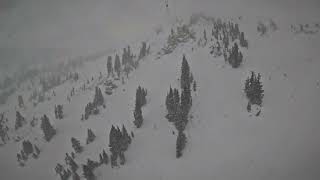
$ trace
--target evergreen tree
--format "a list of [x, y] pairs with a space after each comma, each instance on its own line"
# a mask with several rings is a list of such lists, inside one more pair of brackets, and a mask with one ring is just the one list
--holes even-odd
[[141, 107], [137, 106], [136, 107], [134, 113], [134, 119], [135, 117], [134, 123], [137, 128], [140, 128], [142, 126], [143, 120], [142, 112]]
[[38, 156], [40, 154], [40, 150], [35, 144], [34, 146], [35, 152]]
[[107, 65], [108, 76], [110, 76], [110, 74], [113, 75], [113, 70], [112, 61], [112, 57], [110, 56], [108, 56]]
[[56, 106], [55, 107], [55, 115], [56, 119], [63, 119], [63, 106], [62, 105], [58, 105]]
[[193, 86], [193, 91], [195, 92], [197, 87], [196, 82], [197, 81], [194, 81]]
[[82, 165], [83, 169], [83, 176], [88, 180], [95, 180], [95, 176], [92, 170], [93, 169], [91, 169], [86, 165]]
[[58, 162], [55, 168], [55, 172], [61, 176], [64, 170], [63, 166], [60, 164]]
[[231, 54], [230, 55], [228, 59], [229, 62], [233, 68], [235, 68], [239, 67], [242, 62], [242, 57], [243, 59], [241, 52], [239, 52], [239, 49], [237, 44], [236, 42], [232, 48]]
[[259, 72], [257, 76], [252, 70], [250, 78], [249, 76], [245, 82], [245, 87], [244, 92], [245, 90], [246, 95], [249, 100], [250, 105], [255, 104], [260, 106], [262, 104], [262, 100], [264, 95], [264, 90], [261, 88], [263, 87], [261, 81], [261, 75]]
[[23, 126], [23, 123], [25, 123], [25, 118], [19, 113], [21, 112], [16, 111], [16, 115], [15, 128], [16, 130]]
[[55, 134], [56, 134], [56, 130], [54, 129], [50, 123], [49, 118], [45, 115], [40, 119], [42, 120], [41, 123], [41, 128], [44, 134], [44, 138], [46, 141], [50, 141]]
[[176, 158], [180, 158], [182, 156], [182, 152], [185, 147], [186, 142], [187, 140], [185, 134], [181, 131], [180, 130], [177, 137], [176, 146]]
[[117, 53], [115, 57], [114, 70], [116, 71], [118, 78], [120, 78], [120, 74], [121, 68], [120, 59]]
[[33, 146], [30, 141], [26, 140], [25, 139], [22, 143], [23, 149], [23, 153], [24, 151], [27, 156], [28, 156], [28, 155], [33, 153]]
[[71, 139], [72, 146], [76, 153], [81, 153], [83, 149], [84, 148], [80, 145], [80, 141], [76, 139], [73, 137]]
[[181, 71], [181, 76], [180, 81], [181, 85], [181, 89], [185, 89], [183, 88], [185, 87], [189, 88], [190, 86], [190, 68], [185, 56], [184, 54], [183, 57]]
[[103, 150], [102, 155], [102, 162], [107, 165], [109, 161], [109, 159], [108, 154], [104, 151], [106, 150]]
[[88, 144], [94, 141], [95, 137], [96, 137], [92, 130], [90, 129], [88, 129], [87, 134], [88, 134], [86, 142], [86, 144]]
[[126, 161], [125, 159], [124, 152], [122, 151], [119, 153], [120, 165], [124, 165]]
[[244, 36], [244, 32], [241, 32], [240, 37], [240, 46], [248, 48], [248, 42], [245, 38]]
[[103, 96], [100, 88], [98, 87], [96, 87], [95, 90], [95, 94], [93, 102], [94, 107], [100, 106], [103, 105], [104, 101], [104, 97]]
[[22, 95], [19, 95], [18, 98], [18, 103], [20, 108], [24, 107], [24, 103]]
[[145, 57], [147, 53], [147, 49], [146, 42], [142, 42], [142, 46], [140, 50], [139, 57], [139, 59], [141, 59]]

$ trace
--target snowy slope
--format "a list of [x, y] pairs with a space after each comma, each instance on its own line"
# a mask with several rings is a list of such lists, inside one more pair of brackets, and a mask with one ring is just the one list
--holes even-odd
[[[126, 165], [113, 169], [105, 164], [94, 171], [98, 179], [191, 179], [215, 179], [224, 180], [267, 179], [314, 180], [319, 178], [320, 122], [316, 112], [320, 104], [319, 87], [320, 75], [320, 63], [319, 59], [320, 35], [296, 35], [290, 32], [290, 26], [279, 24], [279, 30], [262, 37], [256, 32], [256, 24], [261, 18], [239, 20], [240, 29], [244, 30], [249, 40], [249, 49], [244, 51], [244, 63], [239, 69], [233, 69], [225, 63], [222, 57], [214, 58], [209, 54], [209, 47], [198, 47], [196, 43], [191, 41], [178, 47], [173, 53], [159, 57], [157, 53], [164, 45], [170, 26], [163, 34], [151, 36], [148, 41], [151, 45], [152, 53], [142, 61], [138, 69], [130, 74], [124, 85], [117, 81], [119, 86], [112, 96], [105, 95], [106, 109], [101, 108], [100, 115], [90, 116], [89, 120], [80, 122], [86, 104], [93, 99], [95, 85], [99, 84], [97, 79], [100, 71], [106, 77], [106, 59], [109, 54], [95, 61], [87, 62], [76, 71], [80, 72], [80, 82], [67, 82], [55, 88], [56, 96], [34, 108], [29, 103], [22, 113], [29, 122], [34, 115], [39, 117], [46, 113], [57, 130], [57, 134], [50, 143], [44, 142], [39, 126], [32, 128], [28, 125], [17, 132], [10, 130], [10, 137], [20, 136], [39, 145], [41, 152], [38, 160], [29, 159], [24, 167], [17, 167], [16, 154], [21, 148], [21, 143], [10, 142], [0, 148], [0, 179], [59, 179], [54, 170], [56, 163], [64, 163], [65, 153], [73, 151], [70, 138], [76, 136], [84, 145], [88, 127], [95, 132], [97, 139], [92, 143], [84, 147], [84, 152], [76, 156], [76, 163], [85, 164], [87, 157], [98, 161], [98, 154], [104, 149], [108, 149], [109, 140], [108, 136], [111, 125], [125, 125], [129, 132], [133, 130], [135, 137], [126, 154]], [[166, 118], [165, 97], [170, 86], [178, 88], [182, 54], [185, 54], [199, 88], [193, 95], [192, 117], [186, 129], [188, 142], [182, 158], [176, 160], [175, 155], [176, 136], [172, 132], [176, 130]], [[246, 110], [247, 101], [243, 92], [244, 80], [251, 70], [261, 73], [265, 92], [262, 110], [260, 117], [250, 116]], [[136, 129], [133, 124], [133, 115], [135, 92], [139, 85], [148, 89], [147, 104], [143, 109], [144, 123], [140, 129]], [[9, 126], [14, 128], [15, 113], [17, 106], [16, 94], [8, 99], [8, 103], [0, 111], [8, 111]], [[64, 104], [64, 120], [55, 120], [53, 106], [57, 104]], [[210, 33], [210, 25], [201, 23], [193, 27], [199, 36], [206, 27]], [[92, 77], [94, 77], [89, 90], [79, 91], [82, 84]], [[76, 87], [76, 95], [72, 97], [70, 103], [65, 99], [72, 87]], [[139, 41], [133, 45], [133, 51], [138, 54]], [[118, 49], [119, 56], [123, 49]], [[78, 175], [83, 172], [79, 168]]]

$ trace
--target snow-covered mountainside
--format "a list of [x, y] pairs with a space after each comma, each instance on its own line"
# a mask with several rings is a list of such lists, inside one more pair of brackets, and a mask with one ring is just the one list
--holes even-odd
[[[130, 45], [130, 52], [128, 57], [132, 59], [133, 64], [121, 66], [120, 79], [116, 74], [108, 76], [107, 67], [108, 58], [112, 57], [111, 63], [115, 64], [115, 56], [119, 55], [121, 61], [125, 58], [124, 51], [129, 52], [127, 47], [91, 56], [93, 61], [84, 61], [69, 68], [42, 72], [33, 77], [22, 82], [8, 98], [5, 104], [0, 106], [0, 118], [3, 137], [0, 149], [0, 179], [61, 179], [54, 169], [59, 162], [66, 170], [71, 170], [65, 161], [66, 153], [70, 154], [75, 151], [71, 142], [72, 136], [78, 140], [83, 148], [82, 153], [76, 153], [74, 159], [79, 168], [75, 171], [81, 179], [85, 179], [82, 166], [89, 159], [99, 162], [99, 155], [105, 150], [109, 157], [109, 163], [100, 165], [92, 170], [96, 179], [132, 179], [136, 180], [147, 179], [207, 179], [228, 180], [232, 179], [315, 180], [320, 178], [320, 122], [316, 112], [320, 106], [320, 51], [320, 38], [319, 27], [314, 23], [314, 33], [310, 34], [293, 32], [292, 27], [299, 27], [298, 23], [293, 26], [278, 24], [276, 19], [235, 17], [229, 18], [208, 17], [202, 14], [193, 15], [190, 21], [179, 21], [170, 26], [159, 28], [149, 36]], [[173, 124], [167, 118], [166, 97], [171, 86], [180, 90], [181, 70], [183, 56], [185, 56], [196, 84], [196, 90], [191, 92], [192, 104], [188, 117], [188, 122], [184, 130], [187, 140], [182, 157], [176, 159], [176, 143], [178, 132]], [[124, 126], [130, 135], [132, 141], [124, 153], [126, 161], [123, 165], [111, 167], [110, 162], [109, 134], [112, 126]], [[264, 96], [261, 106], [253, 105], [250, 113], [247, 109], [248, 100], [244, 91], [246, 79], [250, 76], [251, 71], [261, 74]], [[228, 50], [223, 50], [223, 31], [228, 35], [232, 32], [229, 28], [218, 31], [217, 38], [213, 35], [219, 21], [227, 23], [238, 24], [240, 32], [244, 32], [244, 36], [248, 43], [248, 48], [240, 46], [240, 38], [228, 39]], [[134, 114], [136, 103], [136, 89], [140, 86], [147, 90], [146, 103], [142, 108], [143, 124], [139, 129], [134, 124]], [[102, 90], [104, 105], [96, 107], [99, 112], [84, 118], [87, 104], [94, 101], [97, 86]], [[231, 49], [237, 42], [239, 49], [244, 59], [238, 68], [234, 68], [225, 60], [224, 55], [231, 56]], [[23, 141], [29, 141], [38, 147], [40, 151], [35, 159], [31, 154], [24, 160], [16, 157], [21, 153]], [[44, 138], [42, 123], [45, 113], [56, 132], [48, 143]], [[55, 105], [63, 105], [63, 119], [58, 119], [55, 113]], [[96, 137], [92, 143], [86, 143], [88, 129], [92, 130]], [[139, 58], [141, 42], [146, 42], [146, 56]], [[17, 111], [23, 116], [22, 125], [16, 128]], [[23, 104], [19, 105], [18, 95], [22, 96]], [[174, 33], [175, 40], [170, 39]], [[221, 44], [221, 51], [217, 49]]]

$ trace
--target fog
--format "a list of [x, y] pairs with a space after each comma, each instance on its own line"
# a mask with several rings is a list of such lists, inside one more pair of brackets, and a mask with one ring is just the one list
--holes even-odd
[[[161, 23], [165, 14], [163, 0], [93, 0], [89, 1], [83, 0], [12, 0], [1, 0], [0, 9], [0, 61], [3, 68], [15, 64], [23, 64], [27, 62], [46, 62], [51, 61], [60, 57], [74, 55], [84, 55], [90, 52], [96, 52], [127, 43], [141, 36], [145, 33], [150, 31], [155, 25]], [[273, 16], [280, 13], [282, 17], [289, 16], [303, 17], [306, 12], [310, 15], [310, 13], [318, 14], [319, 4], [316, 0], [301, 1], [295, 0], [243, 0], [239, 1], [229, 0], [199, 0], [195, 1], [187, 0], [176, 0], [174, 1], [169, 1], [172, 15], [183, 17], [187, 17], [193, 12], [204, 12], [222, 16], [231, 16], [251, 13], [256, 14]]]

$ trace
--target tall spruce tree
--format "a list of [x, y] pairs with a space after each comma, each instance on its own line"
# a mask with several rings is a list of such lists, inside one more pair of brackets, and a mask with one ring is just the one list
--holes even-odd
[[180, 81], [181, 89], [184, 89], [184, 87], [190, 87], [190, 68], [185, 56], [184, 54], [183, 57], [181, 69], [181, 76]]
[[41, 119], [41, 128], [44, 134], [44, 138], [46, 141], [50, 141], [55, 134], [56, 134], [56, 130], [54, 129], [50, 123], [49, 119], [45, 114]]
[[94, 141], [95, 137], [96, 137], [92, 130], [90, 129], [88, 129], [87, 132], [87, 137], [86, 144], [88, 144]]
[[83, 149], [83, 148], [80, 143], [80, 141], [73, 137], [71, 139], [72, 146], [76, 153], [81, 153]]
[[21, 112], [16, 111], [16, 115], [15, 128], [16, 130], [22, 127], [25, 122], [25, 118], [19, 113]]
[[120, 78], [121, 67], [120, 58], [118, 54], [116, 54], [115, 58], [114, 69], [117, 74], [118, 78]]
[[182, 152], [185, 147], [186, 142], [187, 140], [185, 134], [181, 131], [180, 130], [177, 137], [176, 146], [176, 158], [180, 158], [182, 156]]
[[113, 75], [113, 70], [112, 61], [112, 57], [110, 56], [108, 56], [107, 65], [108, 76]]

